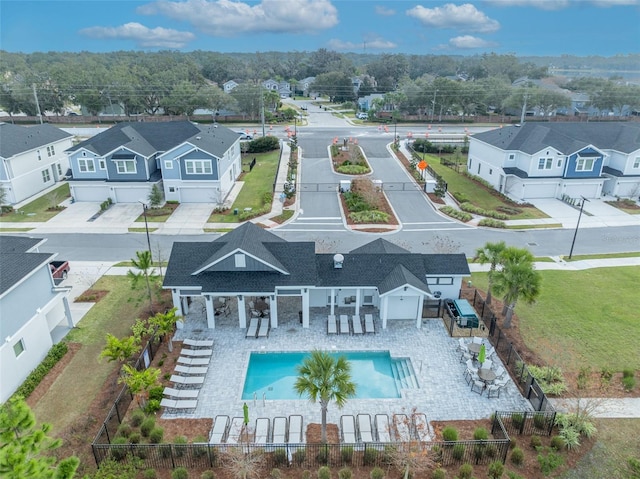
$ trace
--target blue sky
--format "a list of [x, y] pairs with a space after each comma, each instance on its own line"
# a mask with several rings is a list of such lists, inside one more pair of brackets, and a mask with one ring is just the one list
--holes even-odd
[[522, 56], [571, 54], [580, 56], [597, 55], [608, 56], [640, 52], [640, 0], [488, 0], [467, 2], [344, 0], [268, 0], [256, 1], [216, 0], [150, 0], [83, 0], [69, 1], [47, 0], [0, 0], [0, 48], [11, 52], [80, 51], [103, 52], [122, 50], [152, 51], [170, 49], [182, 51], [205, 50], [225, 52], [290, 51], [313, 51], [322, 48], [343, 52], [474, 55], [489, 52]]

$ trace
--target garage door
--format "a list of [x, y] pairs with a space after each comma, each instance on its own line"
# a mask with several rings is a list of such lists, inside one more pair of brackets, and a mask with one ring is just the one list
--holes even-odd
[[218, 192], [217, 188], [209, 187], [192, 188], [180, 187], [179, 194], [180, 192], [180, 203], [218, 203]]
[[535, 183], [527, 182], [525, 188], [524, 195], [524, 199], [543, 198], [555, 198], [556, 193], [557, 189], [557, 182], [549, 183]]
[[390, 297], [388, 303], [388, 319], [410, 319], [415, 320], [418, 315], [418, 307], [420, 299], [418, 296], [404, 296], [400, 297]]
[[149, 195], [150, 187], [146, 186], [124, 187], [118, 187], [114, 190], [115, 192], [115, 203], [136, 203], [140, 201], [146, 201]]
[[80, 186], [76, 185], [72, 185], [73, 189], [73, 195], [76, 201], [89, 202], [102, 202], [109, 198], [109, 188], [101, 183], [102, 184], [88, 185], [84, 185]]
[[579, 198], [583, 196], [587, 198], [594, 198], [598, 197], [600, 192], [599, 183], [593, 183], [589, 184], [581, 184], [567, 185], [564, 193], [573, 198]]

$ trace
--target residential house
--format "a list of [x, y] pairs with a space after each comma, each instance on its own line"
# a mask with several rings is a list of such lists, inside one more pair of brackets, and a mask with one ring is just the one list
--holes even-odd
[[199, 202], [222, 203], [241, 171], [239, 137], [234, 131], [219, 125], [200, 125], [187, 121], [170, 122], [143, 122], [121, 123], [67, 150], [72, 173], [70, 184], [72, 197], [77, 201], [103, 201], [109, 198], [115, 203], [130, 203], [147, 200], [153, 184], [164, 190], [165, 199], [188, 203]]
[[223, 91], [228, 94], [229, 93], [238, 86], [239, 86], [239, 83], [234, 80], [229, 80], [223, 83]]
[[62, 331], [66, 331], [73, 326], [67, 296], [70, 288], [56, 287], [50, 271], [49, 263], [56, 255], [38, 252], [38, 248], [46, 241], [42, 239], [10, 236], [0, 236], [0, 339], [0, 403], [5, 402], [43, 359], [51, 347], [63, 337]]
[[268, 90], [277, 92], [281, 98], [287, 98], [291, 96], [292, 92], [290, 83], [286, 81], [278, 81], [273, 79], [269, 79], [261, 83], [263, 87]]
[[412, 253], [385, 240], [377, 239], [346, 254], [316, 254], [314, 242], [293, 242], [287, 241], [251, 223], [247, 223], [211, 242], [176, 242], [173, 246], [162, 287], [171, 290], [174, 304], [184, 317], [196, 298], [204, 299], [208, 328], [216, 327], [215, 301], [222, 296], [237, 303], [238, 328], [246, 328], [250, 312], [249, 302], [268, 297], [270, 304], [270, 327], [275, 328], [280, 323], [299, 319], [282, 317], [278, 313], [280, 300], [296, 301], [303, 327], [310, 327], [312, 309], [323, 310], [328, 314], [346, 313], [359, 316], [362, 308], [376, 312], [385, 329], [389, 322], [407, 320], [421, 327], [423, 306], [428, 301], [437, 301], [441, 298], [458, 298], [463, 277], [470, 275], [465, 254], [422, 254]]
[[68, 162], [64, 151], [72, 146], [73, 135], [48, 124], [42, 124], [28, 127], [5, 123], [0, 123], [0, 185], [6, 193], [5, 203], [14, 204], [22, 201], [52, 186], [63, 179], [68, 169]]
[[497, 190], [517, 200], [571, 197], [600, 198], [603, 194], [621, 197], [636, 197], [640, 192], [640, 124], [632, 122], [595, 123], [591, 122], [569, 123], [541, 123], [532, 122], [517, 126], [510, 126], [476, 134], [470, 137], [469, 153], [467, 168], [468, 172], [488, 182]]
[[308, 96], [310, 96], [311, 92], [312, 85], [315, 80], [315, 77], [311, 76], [312, 77], [307, 77], [299, 81], [298, 80], [296, 91], [301, 91], [303, 95]]

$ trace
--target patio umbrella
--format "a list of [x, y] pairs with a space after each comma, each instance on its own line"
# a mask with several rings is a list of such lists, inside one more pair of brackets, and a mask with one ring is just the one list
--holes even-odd
[[245, 402], [243, 406], [244, 420], [244, 424], [245, 426], [248, 425], [249, 421], [249, 409], [247, 403]]
[[482, 364], [485, 362], [486, 356], [486, 349], [484, 344], [483, 343], [480, 347], [479, 353], [478, 355], [478, 359], [477, 359], [480, 364]]

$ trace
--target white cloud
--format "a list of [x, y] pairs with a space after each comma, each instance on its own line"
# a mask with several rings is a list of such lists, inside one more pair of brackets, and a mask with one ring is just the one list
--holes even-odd
[[384, 50], [395, 49], [398, 45], [393, 42], [379, 38], [371, 39], [358, 43], [336, 39], [332, 39], [327, 42], [327, 48], [337, 51], [353, 51], [366, 49], [367, 50]]
[[453, 4], [446, 4], [441, 7], [427, 8], [419, 5], [407, 11], [407, 15], [412, 16], [419, 20], [422, 24], [428, 27], [439, 28], [448, 28], [487, 33], [496, 31], [501, 27], [497, 21], [490, 18], [471, 4], [463, 4], [458, 6]]
[[640, 5], [640, 0], [486, 0], [488, 4], [500, 7], [532, 7], [544, 10], [559, 10], [571, 7], [578, 6], [591, 5], [604, 8], [618, 6], [631, 6]]
[[141, 48], [158, 48], [179, 49], [184, 47], [187, 43], [196, 37], [192, 32], [181, 31], [159, 27], [153, 28], [149, 28], [139, 23], [132, 22], [116, 27], [102, 27], [98, 26], [90, 27], [80, 30], [80, 33], [89, 37], [101, 39], [132, 40]]
[[149, 15], [158, 14], [175, 20], [187, 22], [208, 35], [226, 37], [231, 37], [249, 33], [304, 33], [315, 32], [334, 27], [338, 22], [337, 10], [329, 0], [263, 0], [256, 5], [230, 0], [187, 0], [183, 2], [160, 0], [137, 8], [138, 13]]
[[392, 16], [396, 14], [396, 11], [387, 7], [379, 5], [375, 7], [375, 13], [382, 16]]
[[459, 49], [470, 49], [483, 48], [494, 47], [498, 45], [493, 42], [487, 41], [480, 38], [468, 35], [458, 36], [450, 39], [448, 46]]

